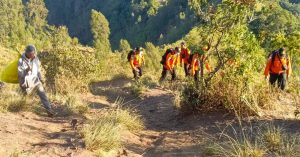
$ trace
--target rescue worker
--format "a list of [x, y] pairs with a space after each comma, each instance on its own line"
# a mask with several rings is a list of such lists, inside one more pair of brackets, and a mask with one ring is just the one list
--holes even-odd
[[163, 57], [164, 62], [160, 62], [163, 64], [163, 68], [160, 80], [160, 82], [164, 81], [169, 71], [172, 76], [172, 80], [173, 82], [176, 78], [177, 77], [176, 72], [176, 66], [179, 62], [178, 59], [180, 59], [179, 53], [181, 52], [177, 46], [174, 51], [174, 49], [168, 49]]
[[184, 72], [185, 70], [185, 75], [188, 76], [189, 74], [189, 69], [188, 71], [189, 66], [189, 62], [188, 61], [190, 57], [190, 51], [186, 46], [185, 42], [182, 42], [181, 45], [180, 58], [181, 56], [180, 63], [182, 67], [182, 63], [183, 61]]
[[267, 79], [269, 75], [269, 81], [271, 85], [275, 87], [276, 81], [278, 85], [278, 87], [282, 90], [284, 90], [286, 86], [286, 83], [288, 79], [291, 74], [292, 70], [291, 66], [291, 62], [284, 48], [280, 48], [279, 50], [273, 51], [271, 55], [269, 57], [264, 71], [265, 79]]
[[[192, 56], [191, 54], [190, 64], [190, 68], [191, 74], [194, 78], [194, 80], [198, 82], [200, 73], [201, 73], [201, 77], [203, 77], [204, 70], [200, 68], [205, 66], [206, 70], [210, 73], [211, 72], [211, 68], [207, 58], [205, 54], [205, 52], [209, 50], [209, 46], [207, 47], [205, 47], [200, 50], [195, 51], [195, 52]], [[202, 65], [204, 66], [201, 66]]]
[[145, 61], [144, 57], [142, 53], [143, 53], [143, 48], [139, 47], [137, 47], [134, 51], [132, 55], [130, 57], [130, 63], [133, 73], [135, 79], [137, 79], [142, 76], [142, 66], [145, 65]]

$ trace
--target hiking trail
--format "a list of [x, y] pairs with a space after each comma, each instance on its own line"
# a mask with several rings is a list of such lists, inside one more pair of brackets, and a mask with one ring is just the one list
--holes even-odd
[[[232, 115], [217, 112], [197, 115], [183, 115], [173, 106], [173, 97], [172, 92], [158, 87], [147, 89], [143, 94], [143, 98], [137, 98], [131, 95], [130, 86], [133, 81], [126, 78], [118, 78], [113, 80], [96, 82], [90, 84], [90, 89], [91, 93], [81, 95], [82, 100], [89, 104], [90, 110], [88, 114], [93, 115], [106, 108], [113, 107], [116, 99], [123, 99], [123, 106], [134, 109], [140, 114], [145, 124], [145, 130], [135, 134], [129, 133], [124, 136], [125, 145], [119, 156], [125, 156], [136, 157], [140, 156], [151, 157], [204, 157], [202, 149], [206, 142], [214, 138], [227, 126], [236, 124], [236, 120]], [[0, 132], [0, 156], [2, 157], [17, 151], [35, 155], [41, 157], [89, 157], [94, 155], [89, 151], [85, 150], [84, 142], [80, 135], [79, 130], [72, 127], [70, 123], [72, 119], [77, 119], [79, 128], [86, 120], [80, 116], [60, 117], [49, 118], [28, 112], [21, 113], [0, 113], [0, 123], [1, 127]], [[271, 116], [266, 118], [252, 119], [261, 122], [271, 122], [284, 125], [286, 129], [292, 132], [296, 132], [300, 125], [298, 121], [280, 118], [275, 120]]]

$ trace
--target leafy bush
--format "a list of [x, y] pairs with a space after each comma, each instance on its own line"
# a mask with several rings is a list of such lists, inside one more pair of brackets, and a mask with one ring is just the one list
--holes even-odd
[[[89, 81], [90, 77], [97, 72], [97, 62], [94, 55], [93, 51], [87, 48], [73, 47], [66, 48], [62, 47], [57, 47], [40, 53], [40, 57], [42, 62], [42, 65], [45, 70], [45, 74], [48, 86], [55, 92], [65, 94], [62, 90], [70, 85], [72, 80], [72, 85], [73, 89], [79, 88], [76, 83], [85, 82]], [[63, 91], [69, 93], [74, 91], [72, 90], [69, 91]], [[59, 89], [60, 85], [64, 85]], [[79, 86], [80, 88], [80, 83]]]

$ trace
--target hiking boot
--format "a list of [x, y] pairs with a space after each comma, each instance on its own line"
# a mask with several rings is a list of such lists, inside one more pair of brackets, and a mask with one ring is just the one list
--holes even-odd
[[54, 114], [53, 110], [49, 109], [51, 110], [46, 110], [48, 117], [54, 117], [55, 113]]

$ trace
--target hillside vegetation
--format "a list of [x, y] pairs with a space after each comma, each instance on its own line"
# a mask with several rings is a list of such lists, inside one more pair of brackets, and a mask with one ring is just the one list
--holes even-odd
[[[210, 156], [242, 156], [261, 157], [265, 155], [297, 156], [299, 148], [299, 135], [289, 135], [276, 126], [267, 127], [266, 130], [254, 130], [249, 137], [245, 135], [243, 121], [250, 117], [283, 117], [297, 120], [300, 104], [300, 4], [299, 0], [175, 0], [28, 0], [0, 0], [0, 72], [23, 51], [28, 44], [34, 44], [37, 48], [37, 54], [41, 61], [46, 90], [60, 117], [79, 116], [83, 121], [78, 131], [78, 138], [85, 141], [85, 149], [93, 151], [96, 156], [104, 156], [125, 146], [124, 136], [129, 132], [140, 132], [145, 128], [149, 128], [163, 138], [170, 132], [178, 135], [175, 128], [178, 123], [180, 131], [188, 129], [180, 124], [185, 115], [215, 113], [234, 116], [240, 132], [233, 131], [236, 137], [229, 133], [224, 138], [215, 138], [212, 145], [207, 151], [218, 152]], [[204, 71], [200, 80], [196, 82], [189, 77], [185, 79], [182, 67], [178, 65], [178, 80], [171, 82], [159, 82], [162, 68], [160, 61], [166, 49], [178, 47], [182, 41], [186, 42], [189, 49], [193, 52], [200, 51], [204, 46], [210, 45], [207, 55], [212, 68], [210, 73]], [[285, 46], [292, 63], [293, 71], [285, 91], [271, 88], [264, 78], [263, 73], [267, 58], [271, 52]], [[42, 110], [36, 98], [23, 97], [16, 86], [6, 84], [4, 88], [0, 86], [0, 112], [33, 112], [42, 116]], [[128, 51], [142, 45], [145, 49], [145, 58], [144, 75], [137, 81], [131, 80], [132, 74], [127, 58]], [[160, 140], [146, 135], [147, 139], [151, 139], [155, 147]], [[262, 141], [268, 145], [256, 145], [258, 141]], [[252, 130], [251, 125], [247, 123], [246, 128]], [[187, 135], [183, 133], [179, 136], [184, 139]], [[151, 153], [152, 149], [142, 150]], [[174, 104], [169, 105], [171, 97]]]

